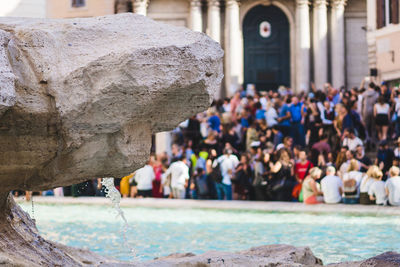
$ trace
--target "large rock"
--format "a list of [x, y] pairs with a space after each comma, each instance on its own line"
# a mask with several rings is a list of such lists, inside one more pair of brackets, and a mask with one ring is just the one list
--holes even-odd
[[219, 89], [222, 77], [222, 62], [223, 52], [218, 44], [202, 33], [196, 33], [181, 27], [174, 27], [155, 22], [145, 17], [126, 13], [122, 14], [95, 18], [82, 18], [62, 20], [15, 18], [0, 18], [0, 174], [1, 192], [15, 189], [28, 190], [41, 190], [80, 182], [91, 177], [120, 177], [140, 167], [149, 157], [152, 133], [171, 129], [190, 116], [206, 109], [209, 105], [215, 90]]
[[231, 252], [222, 252], [212, 251], [199, 255], [195, 255], [191, 253], [181, 254], [175, 254], [142, 264], [145, 266], [152, 267], [193, 266], [210, 266], [214, 267], [233, 266], [254, 266], [277, 267], [309, 267], [322, 266], [322, 261], [313, 255], [312, 251], [307, 247], [301, 247], [297, 248], [289, 245], [267, 245], [265, 246], [257, 247], [235, 253]]
[[15, 189], [37, 191], [80, 182], [89, 178], [102, 177], [120, 177], [142, 166], [149, 157], [152, 133], [169, 130], [190, 116], [207, 109], [215, 92], [220, 86], [222, 78], [222, 61], [223, 53], [219, 45], [205, 35], [183, 28], [168, 26], [138, 15], [124, 14], [104, 17], [61, 20], [53, 20], [18, 18], [0, 18], [0, 246], [0, 265], [11, 266], [98, 266], [106, 262], [113, 267], [116, 263], [89, 252], [65, 247], [45, 240], [38, 235], [34, 222], [13, 201], [8, 192]]

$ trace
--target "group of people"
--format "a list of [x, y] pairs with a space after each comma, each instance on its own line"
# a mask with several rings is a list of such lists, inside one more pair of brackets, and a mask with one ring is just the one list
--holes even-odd
[[337, 89], [327, 84], [319, 91], [312, 84], [310, 91], [295, 94], [288, 88], [282, 86], [276, 91], [258, 92], [254, 86], [247, 86], [246, 90], [239, 90], [232, 97], [215, 101], [209, 110], [189, 118], [173, 131], [173, 140], [171, 152], [153, 156], [144, 167], [127, 176], [117, 180], [116, 186], [124, 197], [149, 197], [240, 200], [301, 201], [310, 204], [323, 202], [330, 203], [348, 203], [400, 205], [400, 180], [398, 167], [400, 160], [400, 92], [398, 87], [389, 88], [385, 83], [378, 85], [370, 81], [365, 89], [363, 81], [359, 88], [348, 89], [343, 88]]

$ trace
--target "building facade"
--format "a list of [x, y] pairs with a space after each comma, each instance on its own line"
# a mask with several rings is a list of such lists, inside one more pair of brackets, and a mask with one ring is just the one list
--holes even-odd
[[[387, 42], [397, 42], [400, 35], [389, 37], [390, 41], [380, 41], [381, 36], [386, 36], [386, 29], [371, 33], [369, 29], [376, 29], [378, 25], [369, 18], [367, 23], [367, 2], [368, 9], [380, 1], [395, 2], [399, 0], [260, 0], [53, 0], [7, 0], [8, 9], [13, 11], [1, 15], [30, 16], [56, 18], [89, 17], [116, 13], [133, 12], [150, 17], [155, 20], [174, 25], [188, 27], [195, 31], [204, 32], [221, 44], [225, 52], [224, 72], [225, 76], [223, 85], [216, 97], [230, 95], [242, 85], [255, 84], [257, 89], [262, 90], [275, 89], [281, 85], [290, 87], [297, 91], [305, 91], [309, 89], [311, 81], [315, 83], [317, 88], [322, 88], [325, 82], [330, 82], [335, 87], [345, 86], [349, 87], [358, 86], [363, 78], [369, 74], [369, 68], [374, 67], [382, 69], [382, 77], [389, 77], [386, 68], [397, 68], [397, 60], [390, 66], [380, 66], [380, 57], [391, 57], [388, 53], [394, 49], [388, 48]], [[372, 57], [373, 49], [379, 49], [379, 55]], [[367, 30], [369, 38], [367, 44]]]
[[389, 82], [391, 86], [399, 86], [400, 82], [400, 37], [399, 12], [400, 14], [399, 0], [367, 0], [368, 20], [367, 31], [367, 35], [369, 55], [369, 63], [370, 69], [374, 70], [378, 81], [384, 81]]
[[322, 88], [325, 82], [330, 82], [335, 87], [345, 86], [349, 87], [358, 86], [363, 78], [368, 75], [368, 47], [365, 28], [367, 24], [367, 6], [365, 0], [309, 0], [209, 0], [205, 1], [195, 0], [121, 0], [117, 2], [116, 13], [132, 11], [166, 23], [188, 27], [196, 31], [204, 32], [221, 44], [225, 51], [225, 79], [220, 95], [230, 95], [242, 84], [255, 84], [258, 90], [276, 89], [280, 85], [290, 86], [297, 91], [308, 90], [312, 81], [318, 88]]

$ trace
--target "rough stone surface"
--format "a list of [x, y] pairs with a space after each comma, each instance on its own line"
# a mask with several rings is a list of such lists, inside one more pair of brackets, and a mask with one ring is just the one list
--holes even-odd
[[399, 267], [400, 265], [400, 254], [395, 252], [386, 252], [384, 253], [379, 255], [363, 261], [355, 262], [346, 262], [335, 264], [328, 265], [328, 266], [333, 267], [386, 267]]
[[221, 84], [223, 52], [218, 44], [202, 33], [196, 33], [182, 27], [174, 27], [155, 22], [143, 16], [125, 13], [117, 15], [94, 18], [83, 18], [60, 20], [17, 18], [0, 18], [0, 174], [1, 192], [15, 189], [28, 190], [40, 190], [80, 182], [92, 177], [121, 177], [143, 165], [150, 152], [152, 133], [171, 129], [190, 116], [206, 109], [212, 101], [211, 97]]
[[297, 248], [289, 245], [266, 245], [268, 246], [255, 247], [248, 250], [235, 253], [210, 251], [200, 255], [195, 255], [191, 253], [175, 254], [148, 262], [143, 266], [166, 266], [231, 266], [254, 266], [277, 267], [303, 267], [322, 266], [322, 261], [313, 255], [310, 249], [306, 247], [301, 247]]
[[0, 265], [9, 266], [99, 266], [106, 263], [114, 267], [117, 263], [83, 250], [70, 248], [45, 240], [38, 235], [34, 222], [8, 196], [8, 192], [15, 189], [38, 191], [71, 184], [98, 177], [121, 177], [142, 166], [149, 157], [152, 133], [173, 129], [182, 121], [208, 107], [215, 92], [221, 85], [223, 52], [218, 44], [202, 33], [196, 33], [181, 27], [174, 27], [155, 22], [143, 16], [126, 13], [112, 16], [59, 20], [16, 18], [0, 18]]

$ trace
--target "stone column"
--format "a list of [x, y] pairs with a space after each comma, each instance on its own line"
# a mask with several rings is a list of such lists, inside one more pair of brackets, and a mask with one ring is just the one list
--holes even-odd
[[332, 83], [333, 87], [338, 88], [345, 85], [345, 39], [344, 18], [345, 0], [332, 0], [331, 5], [332, 5], [331, 14], [331, 32], [332, 36], [331, 47], [331, 57]]
[[202, 14], [202, 9], [201, 5], [202, 5], [200, 0], [190, 0], [190, 14], [189, 27], [194, 31], [202, 32], [203, 27]]
[[[322, 90], [324, 83], [328, 82], [328, 55], [327, 42], [328, 34], [327, 11], [327, 0], [314, 0], [313, 19], [313, 38], [314, 72], [314, 81], [317, 88]], [[334, 57], [336, 55], [331, 55]]]
[[139, 14], [145, 16], [147, 15], [148, 0], [132, 0], [133, 10], [134, 13]]
[[169, 155], [171, 155], [171, 145], [172, 147], [171, 133], [169, 132], [159, 132], [161, 133], [156, 133], [155, 138], [155, 146], [156, 152], [155, 150], [156, 155], [161, 154], [165, 152]]
[[220, 43], [221, 33], [220, 29], [221, 27], [220, 9], [220, 5], [219, 0], [208, 0], [207, 29], [207, 33], [211, 38]]
[[240, 25], [239, 8], [239, 1], [235, 0], [226, 0], [225, 23], [225, 80], [226, 84], [227, 96], [232, 96], [239, 87], [243, 82], [243, 45], [242, 34]]
[[297, 0], [296, 16], [297, 32], [296, 34], [297, 38], [296, 47], [297, 53], [296, 80], [296, 90], [299, 92], [303, 91], [307, 91], [310, 87], [310, 52], [311, 42], [310, 27], [309, 0]]

